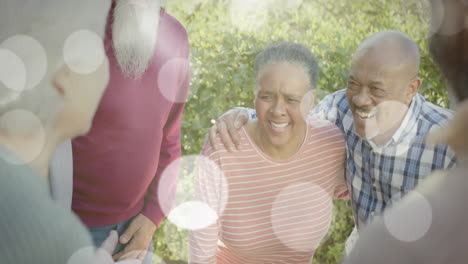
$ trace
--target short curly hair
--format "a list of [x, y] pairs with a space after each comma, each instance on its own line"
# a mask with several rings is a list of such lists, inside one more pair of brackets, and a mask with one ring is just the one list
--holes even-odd
[[285, 62], [291, 63], [299, 66], [303, 68], [309, 79], [310, 89], [315, 89], [318, 79], [319, 66], [316, 58], [308, 48], [300, 44], [295, 43], [291, 42], [280, 42], [267, 47], [261, 52], [257, 56], [255, 60], [255, 72], [257, 77], [266, 66], [272, 63]]

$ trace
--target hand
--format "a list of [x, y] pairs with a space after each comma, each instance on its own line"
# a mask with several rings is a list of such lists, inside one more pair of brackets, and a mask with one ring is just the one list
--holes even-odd
[[127, 228], [121, 236], [119, 240], [121, 244], [126, 244], [125, 248], [120, 252], [114, 255], [113, 258], [115, 260], [122, 260], [132, 258], [136, 259], [143, 260], [147, 253], [148, 246], [149, 246], [157, 226], [149, 219], [145, 215], [139, 214], [131, 221]]
[[[118, 235], [117, 231], [113, 230], [112, 230], [109, 235], [106, 239], [102, 244], [100, 248], [97, 249], [96, 254], [96, 259], [97, 259], [96, 263], [101, 264], [108, 264], [115, 263], [112, 258], [111, 255], [115, 249], [116, 246], [118, 241]], [[141, 264], [141, 261], [136, 259], [129, 259], [118, 263], [123, 264]]]
[[450, 120], [446, 128], [431, 132], [427, 137], [426, 142], [432, 144], [446, 144], [450, 146], [455, 152], [458, 158], [465, 158], [468, 154], [468, 138], [466, 134], [468, 130], [468, 119], [466, 118], [468, 115], [468, 101], [467, 101], [460, 104], [457, 108], [454, 118]]
[[240, 136], [238, 130], [242, 126], [249, 120], [248, 112], [243, 109], [231, 109], [220, 117], [218, 119], [214, 125], [211, 128], [209, 132], [209, 138], [211, 146], [217, 151], [218, 147], [216, 141], [216, 134], [219, 133], [221, 138], [222, 143], [224, 144], [228, 151], [233, 152], [236, 150], [240, 150]]

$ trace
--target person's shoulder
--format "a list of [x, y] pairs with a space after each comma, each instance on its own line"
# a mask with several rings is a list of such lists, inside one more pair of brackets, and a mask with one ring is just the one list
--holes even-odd
[[170, 14], [163, 8], [161, 8], [161, 23], [163, 23], [169, 30], [172, 36], [183, 39], [188, 40], [188, 36], [187, 32], [185, 28], [180, 21]]
[[323, 111], [330, 111], [335, 110], [341, 113], [347, 112], [349, 108], [347, 99], [346, 94], [346, 89], [342, 89], [334, 92], [327, 95], [321, 100], [317, 106]]
[[[71, 257], [77, 258], [86, 257], [86, 261], [91, 261], [94, 256], [91, 250], [88, 255], [80, 252], [80, 256], [73, 256], [80, 250], [92, 247], [91, 237], [82, 223], [72, 212], [63, 208], [53, 201], [47, 192], [46, 184], [33, 170], [26, 166], [19, 166], [3, 164], [0, 179], [0, 197], [2, 201], [0, 205], [0, 236], [5, 237], [14, 237], [15, 239], [0, 243], [0, 255], [14, 261], [10, 263], [28, 263], [31, 258], [38, 263], [67, 263]], [[42, 241], [40, 247], [37, 246], [37, 241]], [[2, 249], [8, 249], [7, 253]]]
[[421, 110], [419, 115], [419, 119], [424, 122], [431, 126], [437, 126], [441, 127], [446, 125], [449, 119], [453, 119], [454, 111], [434, 104], [424, 99], [423, 95], [417, 94], [421, 103]]
[[343, 89], [336, 91], [329, 94], [324, 97], [323, 100], [327, 100], [338, 101], [344, 99], [346, 99], [346, 89]]
[[337, 141], [344, 142], [344, 136], [342, 130], [336, 125], [334, 123], [327, 120], [320, 119], [314, 118], [312, 118], [307, 121], [309, 133], [312, 137], [315, 137], [320, 136], [327, 140], [324, 141]]

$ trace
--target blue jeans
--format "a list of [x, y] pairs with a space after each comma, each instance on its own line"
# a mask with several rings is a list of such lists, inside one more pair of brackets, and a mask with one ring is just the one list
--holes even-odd
[[[129, 219], [116, 224], [104, 226], [88, 228], [90, 232], [95, 246], [99, 248], [104, 241], [109, 235], [112, 230], [116, 230], [120, 236], [124, 232], [128, 225], [133, 219], [133, 217]], [[145, 264], [152, 264], [153, 246], [152, 241], [148, 248], [148, 252], [144, 259], [142, 263]], [[125, 245], [118, 243], [113, 254], [115, 254], [121, 251], [125, 248]]]

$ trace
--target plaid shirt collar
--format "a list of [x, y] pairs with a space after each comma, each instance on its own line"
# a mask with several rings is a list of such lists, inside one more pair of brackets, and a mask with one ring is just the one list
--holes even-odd
[[419, 114], [420, 114], [422, 103], [424, 99], [420, 94], [416, 94], [410, 104], [410, 106], [406, 113], [404, 118], [399, 128], [395, 132], [392, 136], [390, 140], [384, 144], [380, 145], [376, 144], [373, 140], [367, 140], [371, 147], [376, 150], [380, 150], [391, 145], [393, 145], [412, 141], [417, 134], [417, 119]]

